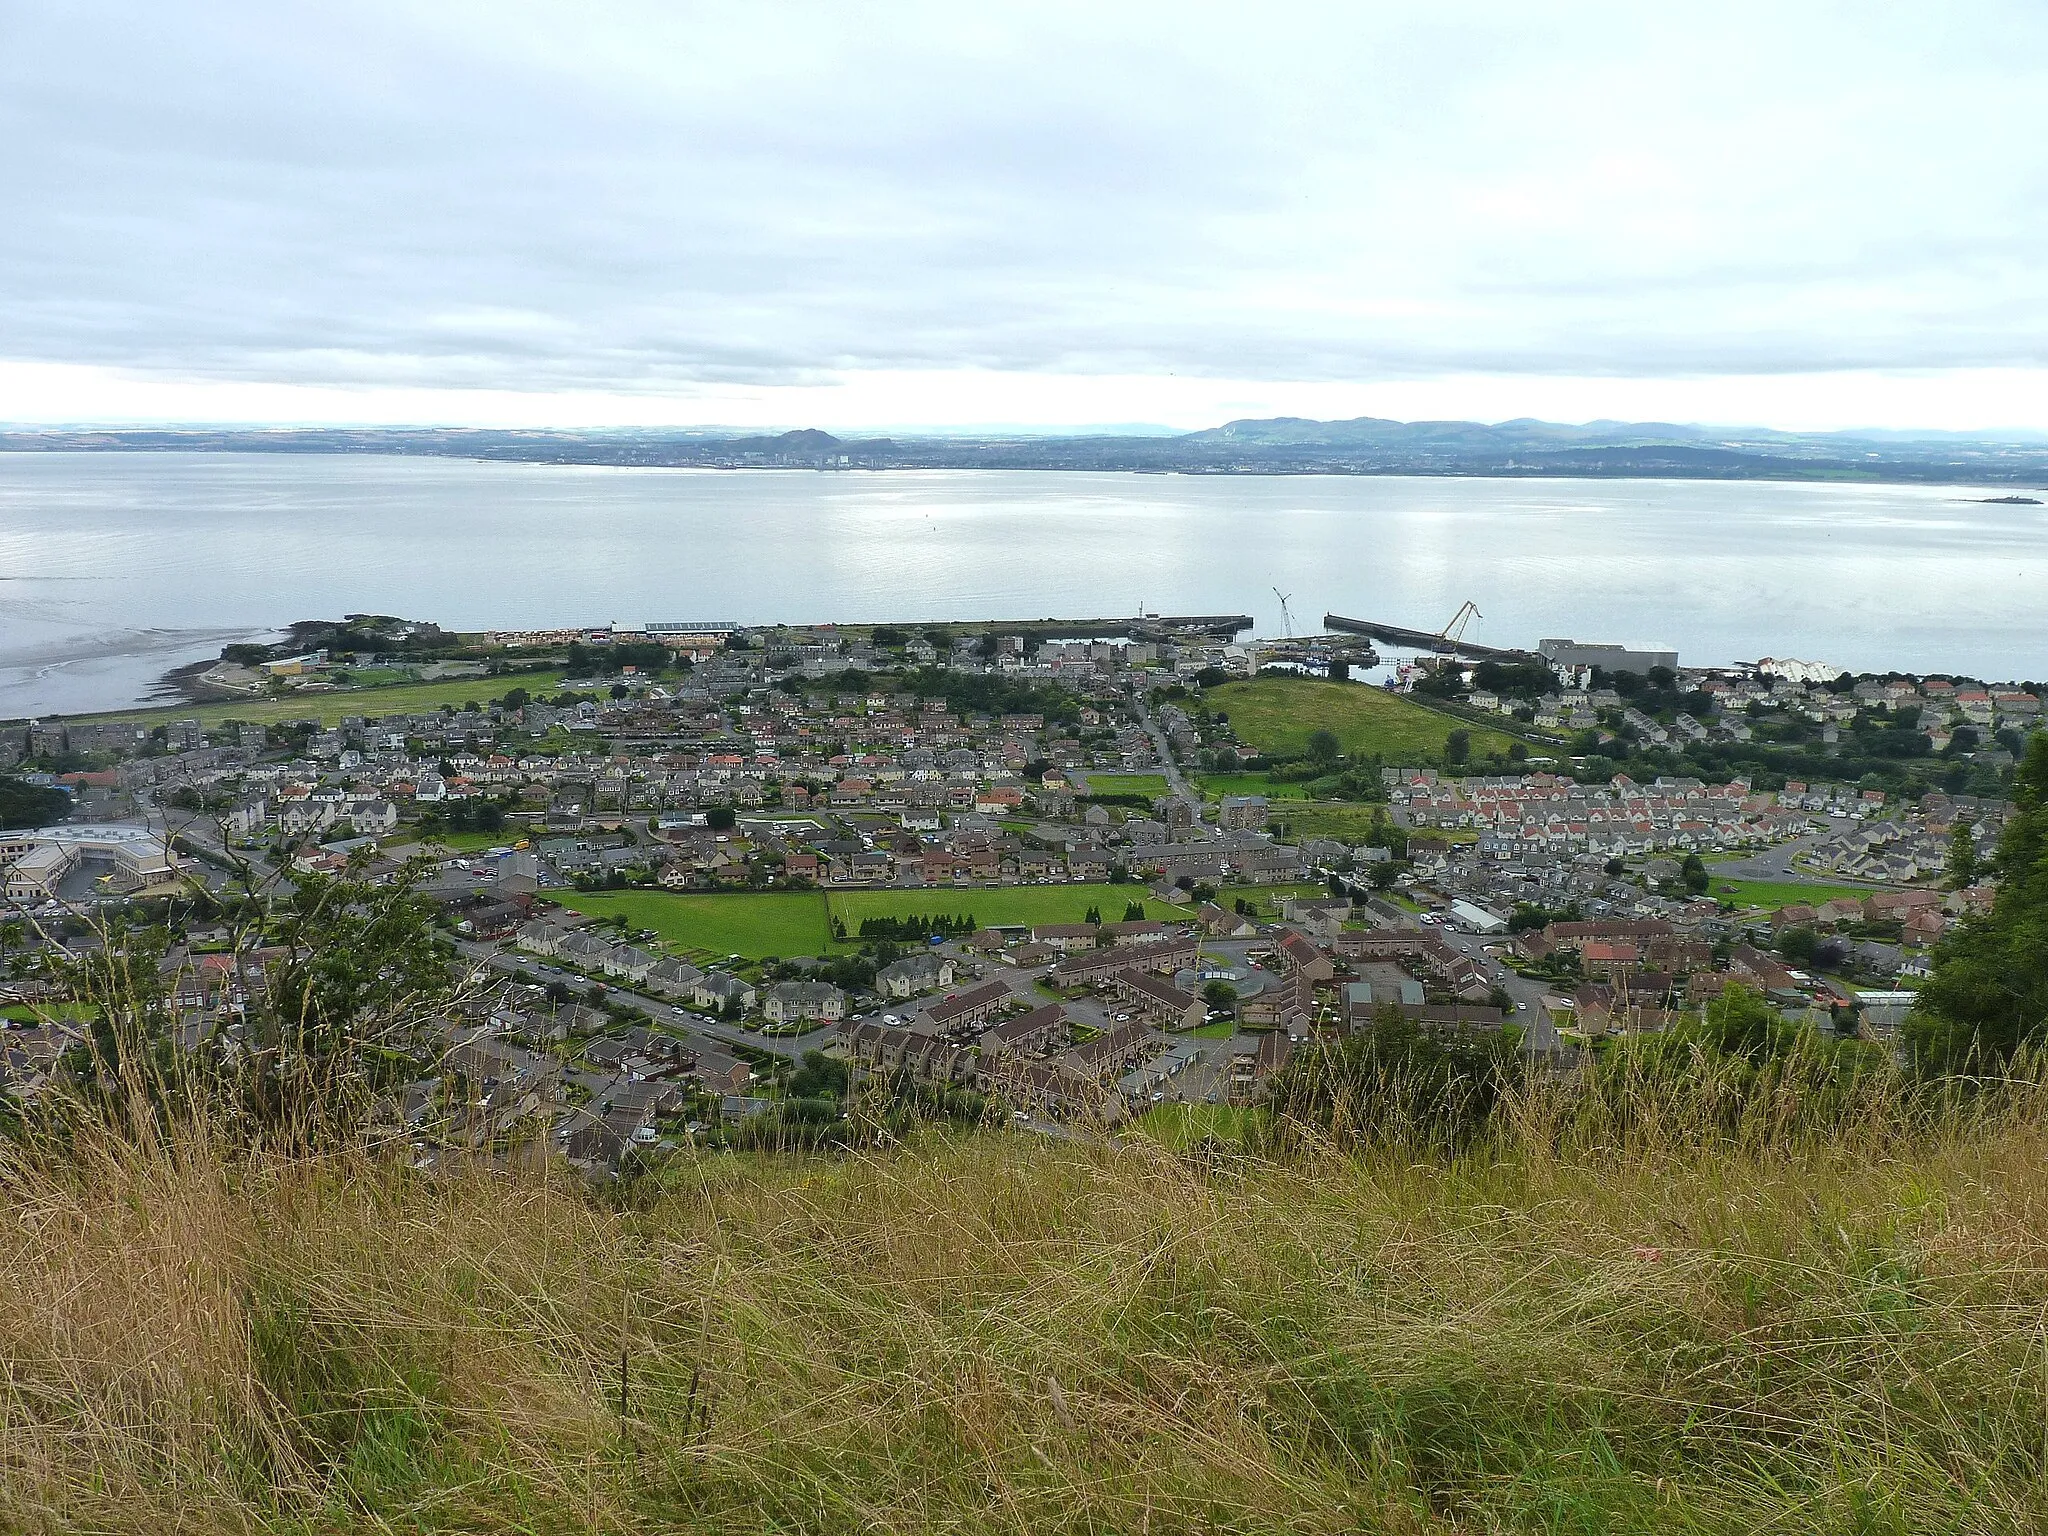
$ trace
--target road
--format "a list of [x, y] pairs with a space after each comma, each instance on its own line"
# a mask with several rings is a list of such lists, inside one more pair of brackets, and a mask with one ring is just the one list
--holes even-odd
[[[1835, 875], [1815, 875], [1794, 867], [1793, 859], [1822, 840], [1829, 833], [1816, 833], [1730, 860], [1709, 863], [1708, 870], [1711, 877], [1788, 883], [1855, 886], [1875, 890], [1888, 889], [1884, 884]], [[1854, 818], [1831, 818], [1830, 833], [1856, 824]]]
[[[1522, 977], [1491, 952], [1487, 939], [1445, 927], [1437, 927], [1436, 932], [1446, 942], [1481, 966], [1489, 982], [1503, 987], [1516, 1004], [1512, 1019], [1524, 1032], [1524, 1051], [1529, 1054], [1551, 1055], [1561, 1049], [1562, 1041], [1542, 1010], [1542, 998], [1556, 990], [1548, 984]], [[1493, 941], [1494, 951], [1504, 948], [1505, 939]]]
[[[607, 998], [699, 1043], [731, 1049], [734, 1045], [796, 1060], [811, 1050], [822, 1049], [837, 1038], [830, 1025], [799, 1035], [770, 1035], [711, 1019], [661, 1000], [604, 982]], [[572, 974], [543, 969], [542, 963], [493, 944], [461, 941], [455, 947], [465, 957], [542, 986], [557, 980], [573, 987], [585, 979]]]
[[1139, 707], [1141, 725], [1151, 739], [1170, 792], [1175, 796], [1199, 801], [1201, 797], [1191, 789], [1181, 772], [1173, 756], [1170, 745], [1163, 731], [1155, 721], [1148, 706], [1141, 703]]

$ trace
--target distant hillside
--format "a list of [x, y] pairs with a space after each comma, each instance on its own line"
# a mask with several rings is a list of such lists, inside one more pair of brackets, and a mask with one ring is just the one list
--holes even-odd
[[1798, 434], [1751, 428], [1733, 432], [1662, 422], [1398, 421], [1367, 417], [1334, 422], [1284, 417], [1240, 420], [1184, 435], [962, 435], [845, 439], [816, 428], [758, 434], [674, 430], [508, 431], [473, 429], [21, 429], [0, 432], [0, 451], [170, 451], [417, 454], [560, 463], [748, 468], [1089, 470], [1226, 474], [1355, 474], [1884, 480], [2037, 487], [2048, 485], [2048, 435], [1897, 432]]
[[1333, 447], [1487, 452], [1593, 445], [1613, 446], [1649, 443], [1698, 442], [1706, 436], [1702, 428], [1658, 423], [1595, 422], [1577, 427], [1523, 419], [1491, 425], [1467, 421], [1401, 421], [1364, 417], [1340, 421], [1319, 421], [1297, 418], [1246, 419], [1187, 436], [1185, 442], [1278, 445], [1317, 445]]

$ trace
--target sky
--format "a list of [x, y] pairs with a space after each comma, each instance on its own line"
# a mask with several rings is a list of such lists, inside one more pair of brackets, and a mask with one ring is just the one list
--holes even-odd
[[1371, 5], [467, 3], [0, 2], [0, 421], [898, 428], [1042, 427], [1143, 422], [1184, 429], [1265, 415], [1679, 420], [1794, 428], [2048, 428], [2048, 5], [2026, 4]]

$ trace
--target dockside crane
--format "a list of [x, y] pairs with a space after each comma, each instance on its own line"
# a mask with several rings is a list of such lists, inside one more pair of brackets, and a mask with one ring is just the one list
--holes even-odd
[[1280, 603], [1282, 612], [1284, 633], [1287, 639], [1293, 639], [1295, 635], [1289, 604], [1291, 595], [1281, 593], [1276, 586], [1271, 589]]
[[1453, 650], [1461, 644], [1467, 623], [1472, 619], [1484, 619], [1472, 600], [1466, 600], [1442, 630], [1438, 632], [1437, 639], [1441, 649], [1447, 652]]

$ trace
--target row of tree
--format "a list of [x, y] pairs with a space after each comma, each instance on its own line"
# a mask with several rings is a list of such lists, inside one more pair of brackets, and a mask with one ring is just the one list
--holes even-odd
[[[954, 937], [964, 936], [976, 932], [978, 925], [973, 913], [957, 914], [938, 913], [863, 918], [859, 924], [858, 937], [863, 941], [921, 942], [934, 935]], [[833, 920], [834, 936], [843, 941], [850, 936], [843, 920], [835, 916]]]

